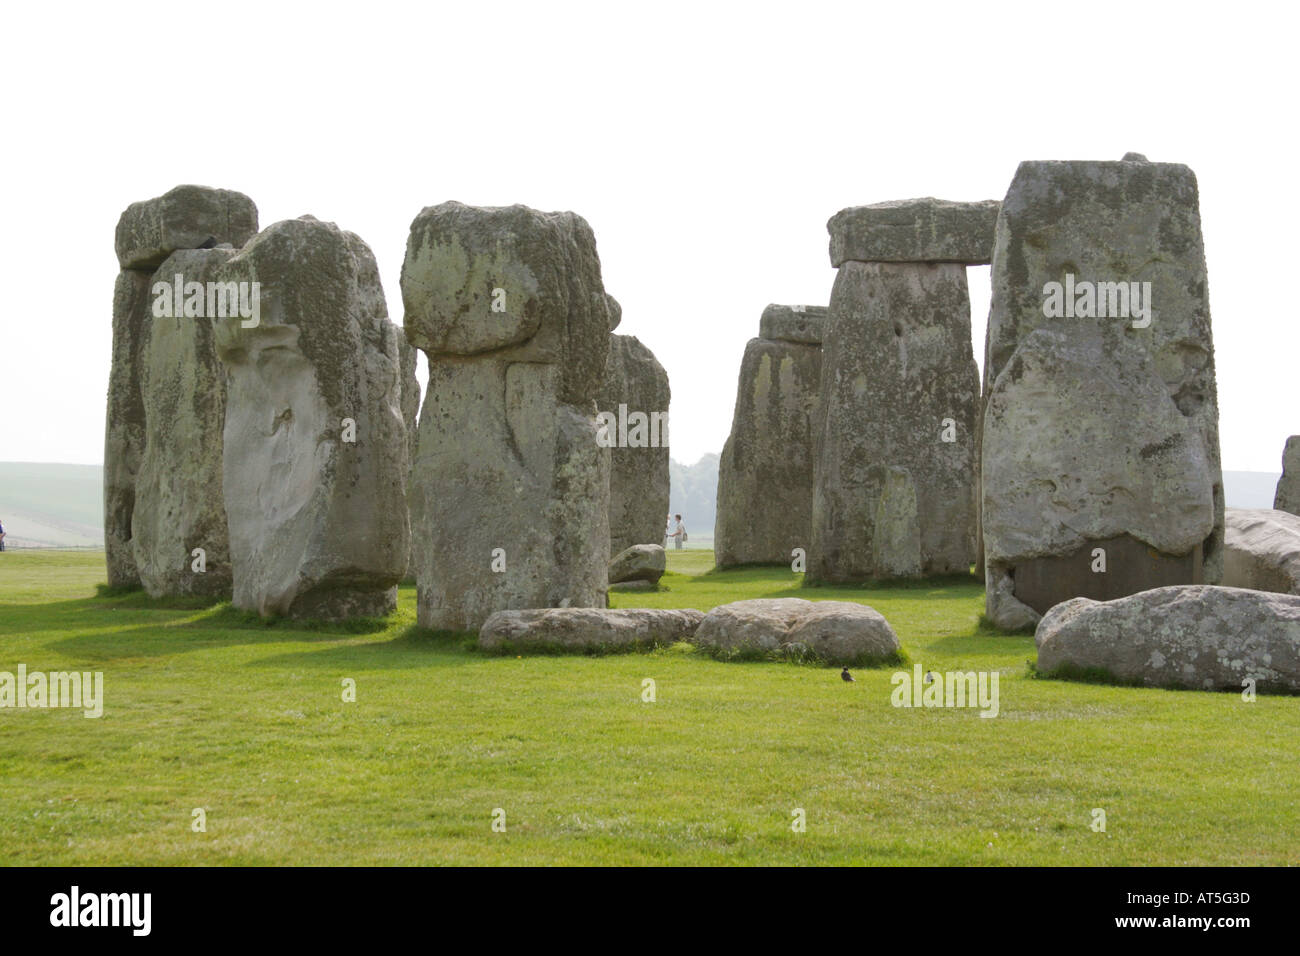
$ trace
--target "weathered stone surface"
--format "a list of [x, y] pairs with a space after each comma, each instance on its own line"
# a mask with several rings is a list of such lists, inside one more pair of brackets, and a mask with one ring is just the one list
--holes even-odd
[[[478, 208], [449, 203], [424, 209], [413, 222], [402, 275], [406, 336], [429, 357], [429, 387], [421, 417], [412, 507], [416, 531], [415, 561], [420, 625], [446, 629], [478, 628], [494, 611], [525, 608], [605, 606], [609, 557], [609, 452], [598, 444], [595, 399], [603, 377], [609, 344], [609, 301], [601, 284], [599, 260], [590, 227], [573, 213], [541, 213], [524, 207]], [[493, 301], [502, 303], [505, 311], [492, 311]]]
[[[986, 350], [982, 454], [982, 518], [988, 615], [1000, 625], [1026, 614], [1016, 586], [1016, 568], [1038, 559], [1065, 558], [1058, 592], [1038, 595], [1040, 606], [1073, 597], [1089, 575], [1098, 541], [1128, 536], [1158, 552], [1155, 560], [1107, 561], [1108, 587], [1128, 594], [1166, 583], [1171, 564], [1182, 568], [1183, 583], [1218, 581], [1222, 564], [1222, 496], [1213, 351], [1195, 177], [1185, 165], [1124, 162], [1022, 162], [1002, 206], [994, 245], [992, 301]], [[1131, 308], [1125, 317], [1117, 288], [1104, 289], [1089, 311], [1084, 284], [1150, 282], [1150, 321]], [[1073, 301], [1092, 316], [1063, 318], [1045, 315], [1049, 282], [1080, 289]], [[1102, 299], [1106, 317], [1094, 316]], [[1184, 560], [1200, 547], [1200, 559]]]
[[1300, 436], [1290, 436], [1284, 449], [1282, 474], [1276, 487], [1274, 509], [1300, 515]]
[[838, 268], [848, 261], [873, 262], [953, 262], [967, 264], [985, 264], [991, 261], [994, 231], [999, 209], [998, 201], [954, 202], [928, 197], [887, 202], [843, 209], [829, 220], [831, 264]]
[[609, 572], [609, 582], [616, 583], [642, 580], [656, 584], [664, 573], [666, 566], [666, 557], [664, 547], [656, 544], [641, 544], [631, 546], [619, 553], [611, 562]]
[[815, 581], [843, 582], [968, 572], [974, 556], [975, 490], [975, 429], [979, 392], [978, 374], [971, 347], [969, 300], [964, 266], [952, 263], [934, 264], [847, 262], [840, 268], [833, 289], [822, 356], [821, 395], [814, 450], [815, 468], [808, 578]]
[[[671, 397], [668, 376], [652, 352], [633, 336], [611, 335], [604, 382], [596, 400], [598, 411], [612, 415], [619, 427], [606, 429], [607, 439], [615, 445], [609, 449], [610, 465], [609, 516], [611, 554], [635, 545], [662, 541], [664, 517], [669, 507], [669, 473], [668, 414]], [[646, 426], [638, 429], [630, 416], [645, 416]], [[657, 446], [648, 444], [657, 438]], [[656, 422], [656, 415], [665, 416]]]
[[[135, 560], [143, 588], [152, 596], [187, 594], [229, 595], [233, 583], [222, 485], [225, 408], [225, 371], [215, 350], [212, 320], [204, 316], [151, 317], [151, 329], [140, 369], [140, 386], [146, 423], [145, 444], [136, 481], [132, 542]], [[213, 282], [235, 251], [224, 249], [178, 251], [169, 256], [154, 275], [154, 280], [172, 283], [182, 275], [182, 285]], [[195, 548], [202, 549], [202, 572], [195, 571]]]
[[480, 629], [478, 642], [480, 647], [486, 649], [537, 647], [570, 649], [574, 651], [667, 645], [691, 639], [704, 615], [697, 610], [572, 608], [551, 608], [499, 611], [492, 614]]
[[[179, 186], [160, 197], [131, 204], [119, 219], [114, 246], [122, 268], [114, 293], [112, 361], [107, 402], [104, 478], [106, 560], [110, 587], [134, 587], [142, 584], [152, 593], [224, 593], [229, 588], [229, 571], [223, 555], [224, 519], [218, 519], [210, 506], [221, 499], [219, 484], [212, 498], [208, 465], [221, 454], [220, 439], [202, 448], [201, 462], [180, 447], [209, 436], [210, 416], [222, 413], [212, 390], [217, 386], [206, 363], [211, 355], [210, 332], [203, 317], [173, 320], [151, 355], [155, 281], [173, 282], [175, 275], [157, 268], [174, 252], [243, 242], [257, 232], [257, 210], [251, 199], [237, 192], [198, 186]], [[206, 575], [194, 575], [187, 555], [182, 569], [181, 545], [192, 537], [212, 542]], [[154, 387], [152, 414], [146, 415], [145, 381], [152, 361]], [[137, 487], [149, 437], [153, 442], [144, 489]], [[145, 540], [135, 541], [133, 524], [141, 530]], [[184, 395], [191, 386], [199, 392]]]
[[[1010, 594], [1041, 614], [1066, 595], [1106, 599], [1169, 584], [1198, 582], [1202, 573], [1197, 549], [1214, 528], [1213, 489], [1204, 447], [1142, 356], [1106, 357], [1100, 336], [1037, 330], [1028, 337], [995, 383], [988, 398], [983, 438], [984, 544], [990, 582], [1007, 575], [1015, 582]], [[1004, 590], [987, 598], [989, 617], [1002, 624], [1025, 615]], [[1105, 571], [1093, 571], [1099, 548], [1104, 553]]]
[[806, 305], [793, 306], [789, 305], [769, 304], [762, 314], [760, 321], [760, 338], [771, 340], [813, 345], [822, 344], [828, 308], [822, 306]]
[[145, 444], [145, 414], [139, 379], [152, 325], [150, 288], [152, 281], [150, 273], [124, 270], [117, 277], [114, 291], [112, 348], [107, 400], [104, 463], [104, 505], [106, 561], [109, 587], [130, 588], [141, 586], [131, 538], [136, 494], [136, 481]]
[[1281, 510], [1226, 508], [1225, 513], [1225, 541], [1223, 582], [1225, 586], [1300, 595], [1300, 517]]
[[621, 324], [622, 316], [622, 308], [620, 303], [611, 295], [607, 294], [606, 298], [610, 321], [609, 326], [609, 331], [612, 332]]
[[[407, 342], [404, 332], [399, 329], [398, 344], [400, 363], [402, 416], [406, 429], [408, 448], [408, 459], [412, 468], [408, 471], [406, 485], [408, 500], [414, 479], [414, 465], [417, 459], [418, 439], [418, 415], [420, 403], [420, 386], [416, 375], [418, 351]], [[411, 547], [408, 559], [407, 576], [413, 576], [415, 565], [415, 540], [412, 532]], [[411, 527], [413, 533], [415, 524], [412, 520]]]
[[450, 202], [423, 209], [412, 224], [401, 278], [408, 340], [431, 357], [443, 355], [469, 356], [492, 351], [503, 361], [545, 363], [559, 367], [559, 400], [580, 405], [592, 399], [603, 379], [611, 323], [610, 300], [603, 288], [594, 235], [585, 220], [571, 212], [544, 213], [521, 205], [506, 207], [476, 207]]
[[1078, 597], [1053, 607], [1040, 621], [1035, 635], [1039, 670], [1049, 674], [1061, 668], [1103, 670], [1118, 680], [1138, 682], [1151, 686], [1241, 691], [1244, 679], [1253, 678], [1261, 690], [1300, 691], [1300, 597], [1201, 584], [1156, 588], [1106, 603]]
[[116, 253], [122, 269], [152, 270], [177, 250], [208, 248], [227, 242], [237, 249], [258, 232], [258, 218], [256, 206], [250, 198], [235, 191], [192, 185], [181, 185], [156, 198], [131, 204], [120, 217], [116, 231]]
[[[261, 324], [245, 329], [238, 318], [215, 321], [217, 351], [228, 372], [223, 481], [234, 570], [234, 606], [265, 614], [331, 618], [382, 614], [392, 609], [408, 557], [409, 533], [403, 486], [408, 472], [407, 441], [401, 407], [401, 371], [396, 328], [389, 322], [375, 259], [363, 241], [331, 224], [307, 217], [276, 223], [259, 234], [221, 269], [222, 279], [261, 282]], [[355, 442], [346, 441], [347, 418], [355, 424]]]
[[813, 472], [813, 440], [821, 387], [822, 352], [818, 346], [756, 338], [747, 344], [740, 370], [731, 431], [719, 460], [715, 533], [715, 563], [720, 567], [754, 563], [791, 563], [794, 548], [810, 549]]
[[718, 606], [707, 613], [695, 633], [693, 642], [701, 646], [725, 651], [756, 652], [777, 651], [792, 645], [800, 645], [821, 659], [838, 664], [858, 664], [890, 659], [901, 650], [897, 637], [884, 617], [868, 606], [851, 602], [829, 601], [813, 602], [792, 598], [746, 600]]

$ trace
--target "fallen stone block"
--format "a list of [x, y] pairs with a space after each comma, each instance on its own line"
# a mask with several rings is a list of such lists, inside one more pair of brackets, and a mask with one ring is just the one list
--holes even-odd
[[1281, 510], [1226, 508], [1225, 513], [1225, 540], [1223, 584], [1227, 586], [1288, 594], [1300, 595], [1300, 517]]
[[1038, 650], [1038, 669], [1045, 674], [1063, 676], [1107, 675], [1115, 680], [1159, 687], [1241, 691], [1251, 680], [1259, 690], [1300, 692], [1300, 597], [1212, 585], [1180, 585], [1145, 591], [1106, 603], [1077, 597], [1053, 607], [1039, 623], [1034, 637]]
[[478, 646], [486, 650], [515, 649], [559, 649], [578, 652], [668, 645], [690, 639], [704, 615], [696, 610], [569, 608], [548, 608], [498, 611], [489, 616], [479, 632]]
[[827, 601], [814, 602], [793, 598], [745, 600], [717, 606], [705, 615], [693, 639], [694, 644], [727, 654], [762, 654], [802, 649], [827, 662], [844, 665], [888, 661], [896, 658], [901, 649], [897, 636], [883, 616], [868, 606], [851, 602]]
[[633, 581], [647, 581], [656, 584], [664, 573], [666, 565], [665, 549], [660, 545], [643, 545], [631, 546], [619, 553], [611, 562], [609, 572], [609, 580], [611, 584]]

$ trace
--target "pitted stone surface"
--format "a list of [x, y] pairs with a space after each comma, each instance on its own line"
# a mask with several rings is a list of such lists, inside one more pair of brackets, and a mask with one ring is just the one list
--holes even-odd
[[964, 266], [958, 264], [874, 263], [847, 262], [839, 269], [833, 290], [822, 354], [821, 393], [814, 457], [815, 469], [808, 576], [813, 581], [846, 582], [969, 572], [975, 549], [975, 426], [979, 396], [978, 375], [971, 347], [969, 299]]
[[[335, 618], [378, 615], [392, 610], [409, 555], [409, 530], [404, 488], [408, 470], [408, 447], [401, 403], [401, 365], [396, 328], [389, 321], [374, 255], [359, 237], [309, 216], [272, 224], [220, 269], [221, 279], [261, 282], [261, 316], [257, 327], [245, 327], [239, 317], [215, 321], [217, 352], [229, 372], [224, 437], [224, 484], [234, 576], [234, 605], [268, 615]], [[353, 442], [345, 419], [355, 426]]]
[[[1130, 160], [1115, 162], [1022, 162], [1001, 207], [994, 245], [991, 306], [986, 351], [982, 429], [982, 519], [988, 616], [1000, 625], [1023, 617], [1026, 609], [1016, 597], [1015, 568], [1028, 562], [1067, 557], [1079, 573], [1062, 574], [1053, 603], [1076, 595], [1098, 539], [1125, 535], [1148, 545], [1163, 557], [1153, 562], [1110, 562], [1106, 571], [1130, 593], [1162, 584], [1170, 567], [1182, 567], [1183, 583], [1217, 582], [1222, 572], [1223, 501], [1213, 349], [1195, 176], [1186, 166]], [[1151, 310], [1145, 317], [1122, 297], [1120, 284], [1136, 283]], [[1073, 317], [1050, 315], [1049, 297], [1070, 288]]]
[[605, 607], [609, 558], [609, 450], [597, 444], [596, 399], [606, 371], [612, 301], [603, 288], [594, 236], [584, 219], [572, 213], [544, 213], [524, 207], [476, 207], [447, 203], [422, 210], [412, 223], [402, 275], [406, 336], [429, 358], [429, 385], [422, 414], [412, 493], [419, 623], [434, 629], [478, 629], [493, 612], [513, 609]]
[[831, 265], [838, 268], [848, 261], [873, 262], [953, 262], [967, 264], [986, 264], [991, 261], [994, 231], [999, 209], [998, 201], [956, 202], [927, 197], [846, 208], [829, 220]]
[[1060, 669], [1104, 671], [1118, 680], [1140, 682], [1149, 686], [1241, 691], [1247, 679], [1253, 679], [1260, 690], [1300, 691], [1300, 597], [1218, 586], [1188, 585], [1157, 588], [1105, 603], [1077, 597], [1052, 608], [1037, 626], [1038, 670], [1049, 674]]
[[[616, 554], [634, 545], [659, 544], [663, 539], [664, 517], [670, 507], [668, 423], [666, 416], [653, 431], [647, 427], [644, 436], [633, 429], [621, 436], [606, 432], [615, 445], [609, 449], [610, 467], [609, 515], [611, 553]], [[667, 373], [651, 351], [633, 335], [611, 335], [604, 383], [597, 398], [597, 409], [618, 418], [624, 405], [628, 414], [640, 413], [649, 421], [654, 414], [668, 415], [671, 396]], [[657, 435], [658, 445], [648, 444]]]

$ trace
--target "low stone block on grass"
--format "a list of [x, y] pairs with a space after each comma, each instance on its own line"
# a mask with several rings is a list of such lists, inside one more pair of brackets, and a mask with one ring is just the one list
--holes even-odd
[[619, 553], [611, 562], [609, 572], [609, 580], [610, 584], [639, 581], [656, 584], [664, 573], [666, 566], [666, 557], [664, 548], [660, 545], [650, 544], [642, 544], [629, 547]]
[[1078, 597], [1052, 607], [1039, 623], [1035, 636], [1040, 672], [1060, 677], [1109, 678], [1118, 682], [1160, 687], [1239, 691], [1253, 678], [1256, 689], [1300, 693], [1300, 597], [1245, 589], [1206, 585], [1181, 585], [1152, 589], [1106, 603]]
[[524, 649], [583, 652], [669, 645], [690, 639], [704, 616], [699, 610], [559, 608], [498, 611], [489, 616], [479, 632], [478, 646], [485, 650]]
[[725, 656], [745, 657], [802, 650], [829, 663], [862, 665], [900, 659], [901, 647], [896, 634], [883, 616], [868, 606], [852, 602], [830, 601], [813, 602], [795, 598], [745, 600], [718, 606], [707, 613], [695, 633], [693, 643]]

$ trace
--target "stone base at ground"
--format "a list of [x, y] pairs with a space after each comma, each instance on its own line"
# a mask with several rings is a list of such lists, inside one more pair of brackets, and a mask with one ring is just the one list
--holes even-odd
[[838, 664], [862, 664], [890, 659], [901, 650], [898, 638], [884, 617], [868, 606], [851, 602], [828, 601], [814, 602], [796, 598], [742, 600], [715, 607], [704, 618], [695, 634], [694, 643], [714, 650], [744, 654], [802, 649], [825, 661]]
[[563, 649], [577, 651], [665, 645], [690, 640], [703, 618], [703, 614], [696, 610], [563, 608], [497, 611], [480, 628], [478, 646], [487, 650], [510, 648]]
[[1119, 681], [1152, 686], [1241, 691], [1247, 679], [1253, 679], [1260, 690], [1300, 692], [1300, 597], [1210, 585], [1186, 585], [1155, 589], [1105, 603], [1078, 597], [1051, 608], [1039, 624], [1034, 638], [1038, 649], [1038, 669], [1043, 673], [1102, 672]]
[[1227, 586], [1296, 595], [1300, 595], [1300, 517], [1285, 511], [1265, 509], [1240, 509], [1228, 508], [1225, 512], [1225, 542], [1223, 584]]

